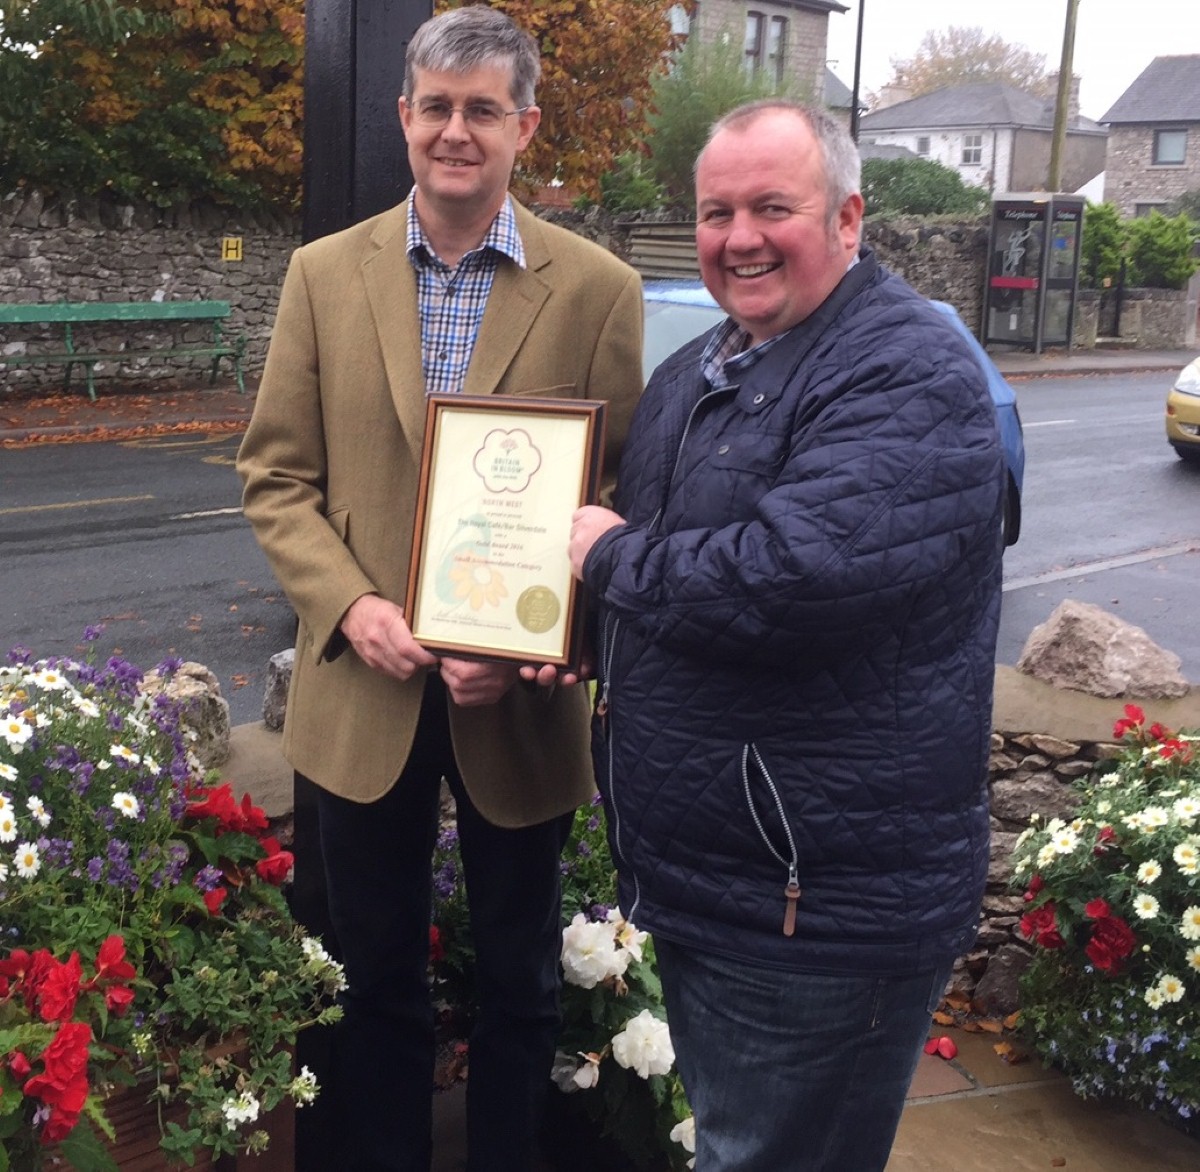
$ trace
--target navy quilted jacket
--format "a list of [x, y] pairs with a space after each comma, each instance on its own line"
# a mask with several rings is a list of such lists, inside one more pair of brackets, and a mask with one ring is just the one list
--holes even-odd
[[953, 327], [867, 251], [818, 311], [771, 348], [732, 390], [711, 391], [698, 370], [705, 337], [689, 344], [658, 368], [640, 404], [621, 463], [615, 507], [629, 523], [604, 533], [585, 561], [584, 581], [601, 603], [601, 640], [594, 752], [626, 914], [641, 927], [680, 943], [776, 966], [809, 970], [902, 973], [933, 966], [965, 951], [973, 940], [988, 861], [986, 773], [1000, 588], [1001, 448], [983, 373]]

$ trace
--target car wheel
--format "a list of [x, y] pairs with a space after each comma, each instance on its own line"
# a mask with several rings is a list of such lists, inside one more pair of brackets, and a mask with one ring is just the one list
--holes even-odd
[[1189, 445], [1171, 444], [1178, 458], [1190, 464], [1200, 464], [1200, 445]]

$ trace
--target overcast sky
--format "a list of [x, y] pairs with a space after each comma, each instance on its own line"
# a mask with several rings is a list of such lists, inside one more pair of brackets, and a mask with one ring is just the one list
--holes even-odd
[[[832, 70], [850, 88], [853, 84], [856, 37], [861, 3], [863, 15], [860, 92], [877, 91], [892, 75], [890, 60], [912, 58], [927, 31], [945, 32], [949, 27], [977, 28], [1044, 56], [1048, 73], [1059, 69], [1068, 0], [840, 0], [849, 8], [845, 14], [832, 13], [829, 18], [828, 54]], [[1079, 0], [1072, 72], [1080, 78], [1080, 104], [1083, 115], [1098, 121], [1155, 56], [1200, 54], [1200, 0]]]

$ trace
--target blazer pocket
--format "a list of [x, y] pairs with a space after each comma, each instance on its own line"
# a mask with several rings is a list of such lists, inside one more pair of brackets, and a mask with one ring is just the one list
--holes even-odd
[[509, 397], [528, 398], [556, 398], [571, 399], [579, 397], [576, 383], [567, 383], [547, 387], [508, 391], [504, 393]]

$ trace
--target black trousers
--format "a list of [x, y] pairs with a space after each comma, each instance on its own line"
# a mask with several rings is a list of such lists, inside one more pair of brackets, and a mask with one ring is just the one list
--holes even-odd
[[454, 795], [476, 961], [479, 1019], [470, 1041], [467, 1099], [468, 1172], [529, 1172], [536, 1164], [536, 1138], [559, 1026], [560, 854], [571, 826], [571, 814], [526, 829], [502, 829], [486, 821], [469, 801], [452, 754], [445, 686], [432, 674], [427, 685], [415, 744], [397, 784], [380, 800], [364, 805], [319, 792], [318, 809], [330, 915], [350, 985], [343, 998], [345, 1017], [332, 1033], [331, 1077], [340, 1172], [426, 1172], [430, 1169], [434, 1025], [428, 980], [432, 853], [437, 831], [440, 782], [445, 776]]

